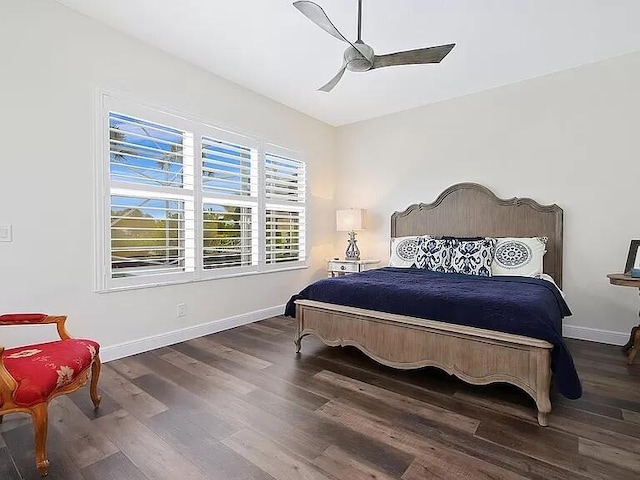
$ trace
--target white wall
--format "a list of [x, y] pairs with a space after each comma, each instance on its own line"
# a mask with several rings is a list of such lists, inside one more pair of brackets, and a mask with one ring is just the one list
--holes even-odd
[[[324, 259], [332, 253], [334, 222], [334, 129], [295, 111], [163, 53], [49, 0], [1, 0], [0, 23], [0, 224], [13, 224], [13, 243], [0, 243], [0, 311], [39, 311], [69, 315], [69, 329], [74, 335], [95, 337], [104, 347], [278, 306], [313, 279], [324, 275]], [[303, 270], [105, 294], [93, 293], [93, 169], [94, 100], [97, 88], [123, 91], [149, 102], [208, 119], [214, 124], [251, 134], [300, 151], [307, 159], [310, 184], [309, 217], [312, 268]], [[46, 338], [51, 332], [2, 329], [0, 345], [14, 345]], [[176, 319], [176, 303], [187, 302], [188, 316]]]
[[336, 198], [337, 208], [360, 207], [368, 209], [370, 228], [360, 236], [359, 246], [364, 255], [388, 259], [390, 214], [413, 203], [433, 201], [442, 190], [455, 183], [469, 181], [486, 185], [500, 197], [527, 196], [544, 203], [558, 203], [565, 211], [564, 290], [575, 315], [565, 320], [565, 325], [617, 332], [621, 335], [598, 334], [589, 330], [570, 328], [568, 334], [619, 343], [637, 321], [638, 293], [635, 289], [610, 286], [605, 274], [622, 271], [631, 238], [640, 238], [640, 226], [637, 182], [640, 176], [640, 52], [555, 74], [340, 128], [337, 145], [341, 167]]

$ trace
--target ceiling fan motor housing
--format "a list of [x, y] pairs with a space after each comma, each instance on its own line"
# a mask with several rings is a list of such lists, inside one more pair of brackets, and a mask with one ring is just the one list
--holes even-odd
[[361, 41], [357, 41], [355, 44], [356, 49], [352, 46], [349, 46], [344, 53], [344, 61], [348, 70], [355, 72], [364, 72], [369, 70], [373, 67], [374, 52], [372, 48]]

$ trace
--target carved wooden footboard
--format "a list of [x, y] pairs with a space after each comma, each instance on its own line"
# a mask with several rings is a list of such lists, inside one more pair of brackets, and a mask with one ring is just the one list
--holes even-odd
[[550, 367], [550, 356], [553, 345], [545, 341], [511, 334], [387, 313], [306, 300], [297, 300], [296, 305], [297, 328], [295, 337], [296, 351], [300, 351], [302, 337], [312, 334], [330, 346], [354, 346], [379, 363], [399, 369], [414, 369], [429, 366], [437, 367], [471, 384], [482, 385], [497, 382], [505, 382], [521, 388], [535, 400], [538, 411], [538, 423], [543, 426], [548, 426], [548, 414], [551, 410], [549, 395], [551, 374]]

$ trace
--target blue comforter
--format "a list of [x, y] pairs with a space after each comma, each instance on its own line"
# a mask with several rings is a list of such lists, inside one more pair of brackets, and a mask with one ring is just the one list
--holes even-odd
[[569, 308], [555, 286], [546, 280], [511, 276], [484, 277], [450, 273], [442, 273], [421, 269], [388, 267], [351, 275], [321, 280], [308, 286], [288, 302], [285, 315], [295, 316], [295, 299], [306, 299], [470, 326], [525, 336], [545, 340], [554, 345], [552, 352], [552, 368], [557, 389], [562, 395], [572, 399], [579, 398], [582, 393], [581, 385], [570, 354], [562, 338], [562, 318], [571, 315]]

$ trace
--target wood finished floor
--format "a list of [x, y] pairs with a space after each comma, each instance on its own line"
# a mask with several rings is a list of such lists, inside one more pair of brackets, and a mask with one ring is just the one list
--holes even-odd
[[[471, 387], [433, 368], [404, 373], [378, 365], [353, 348], [327, 348], [314, 338], [304, 338], [301, 357], [294, 355], [292, 320], [277, 316], [269, 320], [113, 362], [104, 366], [100, 384], [103, 400], [100, 410], [94, 414], [87, 389], [56, 399], [50, 406], [49, 452], [51, 480], [276, 479], [416, 480], [429, 479], [640, 479], [640, 365], [627, 366], [619, 348], [580, 341], [568, 341], [583, 383], [585, 395], [576, 402], [554, 395], [549, 428], [538, 428], [532, 401], [525, 394], [509, 386]], [[0, 429], [0, 480], [39, 479], [34, 462], [32, 425], [28, 416], [7, 415]]]

